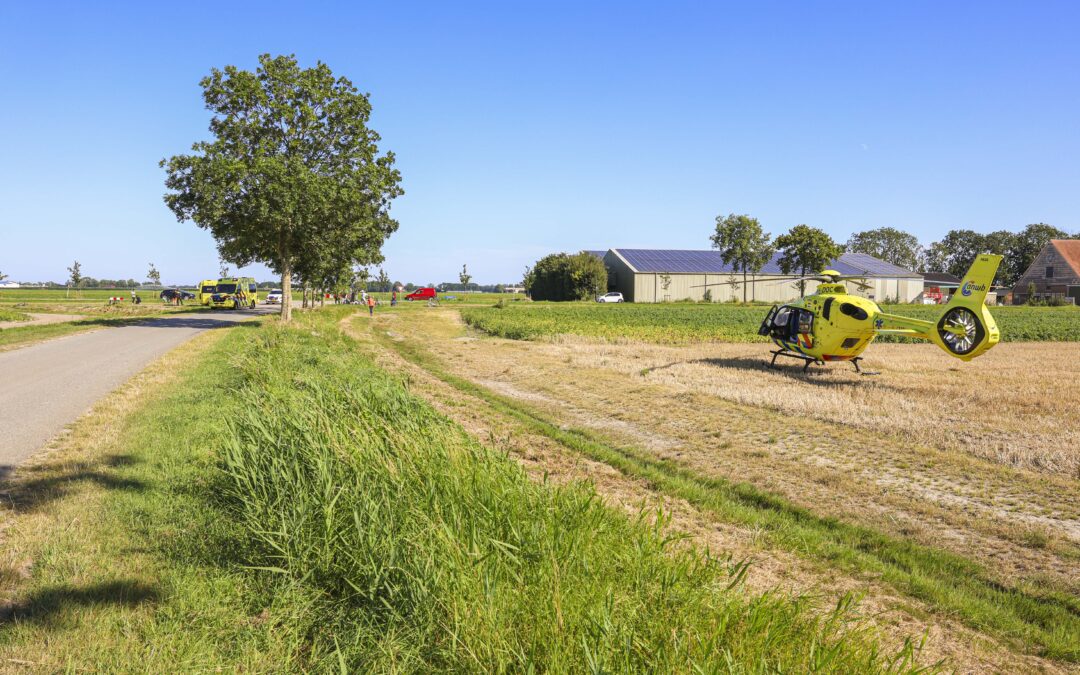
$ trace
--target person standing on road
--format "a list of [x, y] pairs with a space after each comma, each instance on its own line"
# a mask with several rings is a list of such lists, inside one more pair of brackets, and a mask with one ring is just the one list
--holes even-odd
[[375, 304], [375, 300], [374, 296], [369, 294], [367, 297], [367, 303], [369, 310], [369, 316], [373, 316]]

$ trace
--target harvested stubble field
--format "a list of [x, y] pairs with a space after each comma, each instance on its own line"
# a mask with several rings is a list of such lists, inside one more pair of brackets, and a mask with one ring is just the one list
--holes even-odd
[[[867, 594], [865, 605], [883, 626], [928, 634], [926, 653], [964, 671], [1066, 669], [1080, 658], [1080, 434], [1075, 423], [1080, 344], [1003, 344], [968, 365], [951, 359], [931, 345], [883, 344], [867, 350], [867, 366], [880, 374], [861, 377], [842, 365], [802, 375], [800, 365], [769, 370], [765, 345], [709, 343], [679, 345], [564, 335], [578, 324], [561, 320], [560, 337], [535, 341], [505, 340], [468, 332], [457, 311], [417, 309], [376, 315], [374, 338], [396, 356], [416, 388], [473, 431], [550, 479], [591, 478], [604, 496], [631, 509], [653, 503], [673, 513], [674, 527], [715, 548], [754, 557], [750, 583], [832, 593], [857, 589]], [[563, 317], [626, 309], [571, 304]], [[508, 310], [468, 308], [459, 314], [504, 314]], [[1069, 315], [1042, 308], [1017, 308], [1049, 317]], [[742, 496], [738, 507], [719, 496], [732, 489]], [[699, 306], [659, 306], [656, 310], [695, 311]], [[805, 514], [784, 525], [786, 508]], [[547, 311], [541, 305], [520, 308], [523, 314]], [[749, 308], [755, 328], [762, 308]]]
[[[579, 303], [523, 303], [502, 307], [469, 308], [462, 311], [462, 316], [467, 323], [493, 335], [513, 339], [534, 339], [563, 334], [597, 337], [615, 341], [636, 340], [659, 343], [718, 342], [767, 342], [756, 332], [768, 307], [726, 304], [678, 303], [651, 305]], [[991, 308], [1002, 332], [1004, 341], [1080, 341], [1080, 307], [1048, 307], [1007, 306]], [[941, 313], [940, 306], [886, 305], [884, 311], [922, 319], [936, 319]], [[879, 342], [907, 342], [906, 338], [881, 336]]]

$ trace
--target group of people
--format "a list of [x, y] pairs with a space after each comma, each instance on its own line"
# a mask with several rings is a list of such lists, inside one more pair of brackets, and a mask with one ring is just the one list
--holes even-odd
[[[365, 289], [358, 292], [354, 291], [347, 293], [338, 293], [330, 294], [335, 304], [359, 304], [367, 306], [369, 310], [369, 315], [373, 315], [374, 308], [381, 303], [373, 294], [368, 294]], [[395, 290], [391, 295], [391, 306], [396, 306], [398, 301], [398, 294]]]

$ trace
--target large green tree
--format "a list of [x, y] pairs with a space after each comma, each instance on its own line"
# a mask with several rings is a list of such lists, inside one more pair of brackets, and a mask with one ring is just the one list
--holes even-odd
[[[776, 238], [775, 247], [781, 254], [778, 260], [778, 264], [785, 274], [796, 273], [803, 275], [816, 274], [825, 270], [831, 261], [843, 253], [844, 247], [838, 244], [826, 233], [820, 229], [801, 224], [794, 227], [787, 233]], [[801, 295], [805, 295], [805, 279], [798, 282]]]
[[984, 235], [968, 229], [949, 230], [940, 241], [934, 243], [925, 251], [922, 272], [948, 273], [961, 278], [977, 255], [982, 253], [986, 243]]
[[549, 255], [539, 260], [526, 274], [524, 285], [532, 300], [551, 300], [556, 301], [589, 299], [607, 289], [607, 271], [602, 260], [589, 253], [583, 251], [576, 254], [559, 253]]
[[[310, 282], [331, 273], [343, 261], [364, 266], [380, 263], [382, 243], [398, 226], [389, 214], [390, 201], [403, 193], [392, 153], [378, 154], [379, 135], [367, 126], [371, 111], [369, 99], [346, 78], [336, 77], [323, 62], [309, 69], [300, 68], [295, 57], [264, 55], [254, 73], [231, 66], [214, 71], [200, 82], [206, 107], [212, 114], [210, 129], [214, 140], [194, 143], [192, 155], [177, 155], [160, 163], [167, 170], [165, 202], [180, 221], [189, 220], [213, 233], [221, 258], [240, 267], [259, 260], [280, 275], [284, 298], [290, 298], [293, 273], [301, 269]], [[291, 303], [285, 300], [280, 308], [283, 321], [290, 319]]]
[[771, 258], [774, 252], [770, 235], [763, 230], [758, 220], [747, 215], [730, 214], [726, 216], [716, 216], [715, 231], [710, 237], [713, 247], [719, 250], [723, 263], [734, 266], [735, 270], [742, 273], [744, 302], [747, 302], [747, 293], [746, 282], [748, 274], [757, 274]]
[[855, 233], [848, 239], [845, 250], [849, 252], [864, 253], [909, 270], [918, 269], [922, 248], [917, 238], [911, 234], [892, 227], [883, 227]]
[[[1017, 263], [1016, 248], [1018, 239], [1016, 234], [1007, 230], [1000, 230], [983, 235], [980, 253], [986, 253], [1001, 254], [1003, 258], [995, 277], [994, 284], [1001, 286], [1012, 286], [1023, 270], [1016, 270]], [[967, 266], [963, 269], [966, 273]]]

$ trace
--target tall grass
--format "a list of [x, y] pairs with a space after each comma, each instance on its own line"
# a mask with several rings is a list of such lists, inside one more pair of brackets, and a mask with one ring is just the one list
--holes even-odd
[[235, 554], [286, 593], [315, 598], [309, 648], [313, 667], [371, 670], [561, 671], [906, 671], [914, 668], [911, 644], [890, 659], [883, 656], [865, 627], [853, 620], [849, 597], [833, 608], [816, 607], [812, 600], [775, 594], [750, 595], [739, 585], [744, 565], [697, 550], [664, 533], [664, 518], [630, 518], [605, 506], [590, 487], [580, 484], [558, 486], [530, 481], [514, 461], [480, 444], [409, 392], [405, 384], [381, 370], [332, 328], [339, 310], [301, 317], [298, 328], [265, 327], [234, 359], [244, 383], [230, 400], [228, 431], [221, 442], [223, 472], [220, 488], [227, 511], [251, 537], [249, 545]]
[[976, 561], [943, 550], [897, 538], [856, 523], [845, 522], [796, 505], [775, 494], [721, 476], [705, 475], [672, 459], [658, 458], [655, 454], [632, 446], [612, 444], [593, 430], [569, 427], [525, 402], [495, 393], [476, 383], [448, 372], [431, 352], [416, 340], [397, 341], [378, 334], [379, 342], [457, 390], [483, 401], [500, 413], [590, 459], [608, 464], [626, 475], [645, 481], [654, 489], [714, 513], [720, 520], [760, 529], [772, 544], [850, 572], [871, 575], [893, 586], [898, 591], [925, 602], [932, 610], [960, 619], [972, 627], [1021, 643], [1023, 650], [1072, 663], [1080, 663], [1080, 599], [1069, 593], [1025, 583], [1005, 583]]

